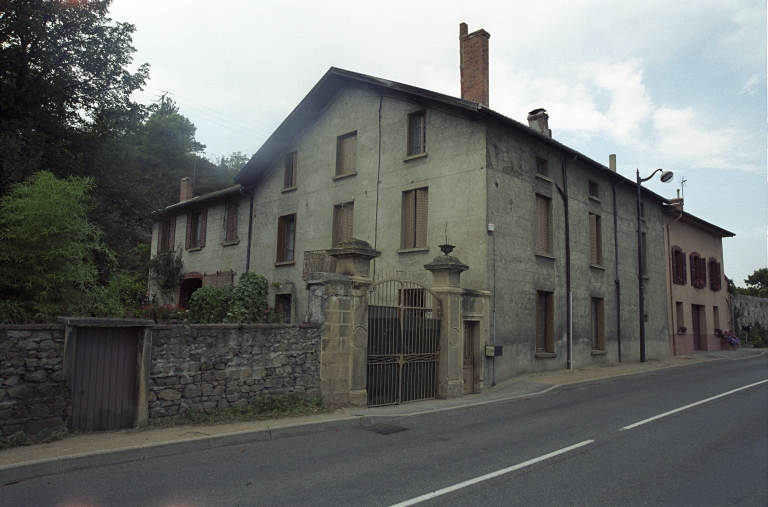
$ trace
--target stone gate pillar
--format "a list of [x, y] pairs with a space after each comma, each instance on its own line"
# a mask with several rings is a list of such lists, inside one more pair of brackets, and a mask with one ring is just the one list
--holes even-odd
[[309, 305], [308, 322], [323, 324], [320, 358], [320, 377], [321, 393], [330, 402], [367, 406], [366, 375], [367, 326], [367, 290], [373, 281], [370, 275], [370, 260], [381, 255], [366, 242], [354, 239], [339, 244], [337, 248], [328, 250], [328, 254], [336, 259], [336, 273], [309, 273], [306, 286], [309, 291]]
[[463, 291], [460, 287], [460, 274], [470, 268], [457, 258], [449, 255], [437, 256], [432, 262], [423, 267], [432, 272], [433, 278], [432, 290], [441, 298], [442, 306], [442, 316], [440, 340], [440, 350], [438, 366], [438, 394], [440, 398], [448, 398], [461, 396], [463, 387], [463, 328], [461, 318], [461, 296]]

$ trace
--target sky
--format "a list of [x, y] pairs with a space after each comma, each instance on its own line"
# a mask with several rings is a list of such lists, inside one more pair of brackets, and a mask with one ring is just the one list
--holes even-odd
[[765, 0], [623, 1], [596, 0], [488, 1], [393, 1], [131, 0], [114, 0], [109, 13], [112, 20], [134, 24], [134, 64], [150, 63], [150, 81], [133, 99], [148, 105], [166, 91], [197, 128], [196, 139], [206, 145], [206, 154], [211, 160], [238, 151], [251, 156], [317, 82], [333, 66], [459, 97], [459, 23], [467, 22], [470, 32], [483, 28], [490, 33], [490, 108], [526, 124], [527, 111], [540, 107], [547, 109], [553, 138], [607, 166], [609, 154], [617, 154], [618, 172], [634, 181], [636, 169], [645, 177], [659, 167], [675, 172], [674, 182], [663, 185], [657, 177], [643, 185], [670, 199], [682, 188], [686, 211], [736, 234], [723, 240], [725, 274], [739, 285], [758, 268], [768, 267], [767, 17]]

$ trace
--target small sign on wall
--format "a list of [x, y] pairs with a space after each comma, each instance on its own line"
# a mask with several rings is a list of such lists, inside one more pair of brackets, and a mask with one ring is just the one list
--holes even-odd
[[486, 357], [498, 357], [502, 356], [502, 346], [487, 345], [485, 348], [485, 353]]

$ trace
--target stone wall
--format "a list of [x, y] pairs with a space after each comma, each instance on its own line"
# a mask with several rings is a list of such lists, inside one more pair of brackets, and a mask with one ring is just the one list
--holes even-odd
[[752, 325], [758, 321], [764, 328], [768, 328], [768, 298], [761, 298], [743, 295], [735, 295], [731, 294], [731, 300], [734, 316], [734, 332], [738, 335], [742, 337], [741, 326], [748, 325]]
[[46, 428], [53, 429], [62, 427], [69, 411], [70, 397], [69, 391], [62, 378], [62, 366], [64, 347], [64, 326], [56, 325], [28, 325], [24, 326], [0, 326], [0, 429], [4, 437], [22, 431], [33, 435]]
[[153, 330], [152, 359], [149, 383], [149, 419], [176, 415], [189, 410], [193, 412], [210, 412], [217, 408], [243, 405], [255, 396], [299, 392], [314, 396], [320, 396], [320, 380], [319, 369], [321, 326], [309, 324], [294, 325], [274, 324], [250, 325], [203, 325], [155, 326]]

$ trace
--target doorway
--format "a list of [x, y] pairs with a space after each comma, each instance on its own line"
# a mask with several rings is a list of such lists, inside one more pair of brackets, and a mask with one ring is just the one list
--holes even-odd
[[692, 316], [691, 321], [693, 336], [693, 346], [694, 350], [702, 350], [701, 345], [701, 315], [703, 312], [701, 311], [702, 307], [701, 305], [692, 305]]

